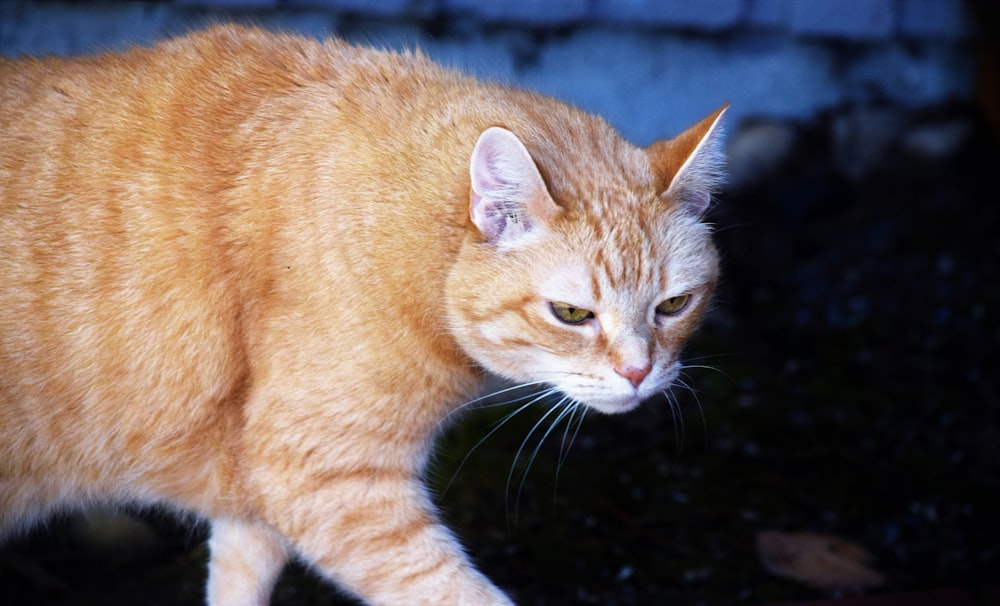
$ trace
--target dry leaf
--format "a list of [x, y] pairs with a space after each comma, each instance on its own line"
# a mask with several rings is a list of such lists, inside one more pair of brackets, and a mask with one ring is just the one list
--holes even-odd
[[867, 566], [870, 555], [863, 547], [835, 536], [806, 533], [785, 533], [768, 531], [757, 534], [757, 548], [764, 567], [773, 574], [794, 579], [819, 589], [830, 591], [856, 591], [880, 585], [884, 579], [883, 575]]

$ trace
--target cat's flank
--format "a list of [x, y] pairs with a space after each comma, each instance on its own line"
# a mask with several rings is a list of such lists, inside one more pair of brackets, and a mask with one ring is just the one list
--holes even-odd
[[720, 110], [673, 140], [636, 149], [599, 119], [547, 98], [462, 77], [417, 55], [390, 53], [228, 25], [154, 46], [90, 58], [0, 60], [0, 527], [21, 531], [54, 511], [108, 502], [163, 504], [211, 521], [207, 599], [213, 606], [265, 604], [285, 560], [296, 555], [369, 604], [498, 605], [512, 602], [472, 566], [454, 536], [439, 522], [421, 476], [441, 421], [476, 394], [486, 371], [520, 382], [547, 384], [605, 414], [622, 412], [669, 388], [679, 371], [678, 352], [701, 318], [717, 277], [717, 256], [702, 216], [720, 173]]

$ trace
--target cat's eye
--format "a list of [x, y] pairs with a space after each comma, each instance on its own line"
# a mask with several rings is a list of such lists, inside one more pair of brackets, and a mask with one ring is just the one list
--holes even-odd
[[558, 319], [564, 323], [569, 324], [580, 324], [594, 317], [594, 313], [588, 310], [564, 303], [558, 302], [551, 302], [550, 307], [553, 314]]
[[656, 313], [662, 315], [675, 315], [684, 309], [687, 305], [690, 299], [690, 294], [684, 294], [669, 298], [660, 303], [656, 308]]

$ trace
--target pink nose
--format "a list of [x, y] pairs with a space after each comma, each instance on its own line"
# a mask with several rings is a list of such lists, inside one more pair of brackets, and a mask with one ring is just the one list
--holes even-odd
[[622, 369], [615, 369], [616, 373], [629, 380], [633, 387], [637, 388], [652, 369], [652, 365], [648, 365], [643, 368], [638, 368], [629, 366]]

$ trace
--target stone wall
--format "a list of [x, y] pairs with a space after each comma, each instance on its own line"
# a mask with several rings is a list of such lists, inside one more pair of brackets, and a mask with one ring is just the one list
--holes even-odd
[[852, 151], [884, 147], [914, 115], [949, 104], [973, 102], [976, 84], [976, 26], [964, 2], [953, 0], [176, 0], [172, 2], [41, 3], [10, 1], [0, 2], [0, 54], [80, 54], [151, 41], [213, 21], [236, 20], [323, 37], [332, 35], [392, 48], [420, 46], [431, 57], [480, 76], [538, 90], [602, 115], [639, 145], [675, 133], [727, 101], [732, 103], [729, 119], [737, 178], [767, 159], [761, 145], [781, 148], [791, 135], [786, 126], [810, 122], [821, 116], [830, 121], [833, 136], [850, 144], [838, 154], [859, 166], [848, 170], [863, 171], [865, 161]]

